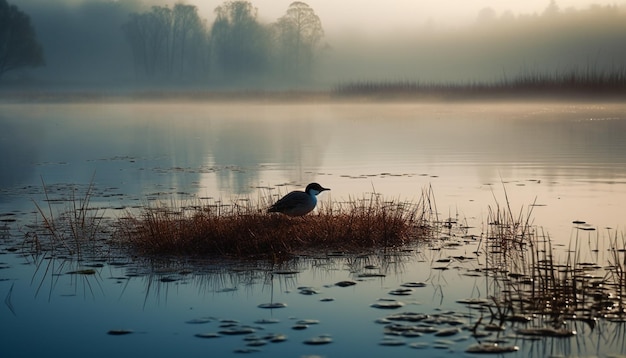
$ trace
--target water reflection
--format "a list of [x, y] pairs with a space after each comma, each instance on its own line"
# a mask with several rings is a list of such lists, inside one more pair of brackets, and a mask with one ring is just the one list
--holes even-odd
[[0, 146], [14, 155], [3, 157], [1, 181], [8, 187], [38, 184], [40, 176], [50, 182], [63, 181], [86, 182], [96, 172], [98, 182], [123, 188], [123, 192], [137, 194], [157, 190], [192, 189], [200, 195], [239, 194], [251, 193], [259, 185], [287, 182], [304, 184], [322, 173], [351, 176], [381, 173], [433, 174], [469, 178], [478, 183], [493, 183], [503, 178], [542, 178], [548, 186], [559, 180], [624, 181], [625, 145], [619, 134], [626, 129], [626, 122], [619, 105], [590, 106], [502, 104], [456, 104], [452, 105], [412, 104], [243, 105], [209, 104], [125, 104], [3, 106], [2, 125], [6, 129], [0, 141]]
[[[486, 274], [484, 257], [476, 256], [476, 240], [486, 228], [486, 206], [510, 201], [514, 211], [537, 200], [533, 215], [555, 241], [554, 258], [566, 258], [569, 242], [586, 243], [579, 261], [604, 262], [615, 231], [602, 229], [622, 225], [626, 188], [626, 145], [621, 135], [626, 129], [625, 106], [621, 104], [585, 105], [540, 103], [354, 104], [153, 104], [121, 103], [113, 104], [2, 105], [0, 146], [6, 154], [0, 160], [0, 215], [2, 247], [0, 263], [0, 295], [4, 296], [2, 335], [11, 345], [6, 349], [28, 356], [86, 354], [105, 357], [127, 354], [145, 354], [145, 346], [162, 355], [206, 354], [207, 347], [217, 355], [231, 355], [234, 350], [250, 348], [242, 337], [232, 336], [206, 339], [234, 319], [262, 338], [271, 333], [287, 335], [287, 342], [262, 346], [259, 356], [316, 354], [321, 355], [389, 355], [420, 349], [428, 355], [462, 354], [466, 347], [479, 341], [469, 333], [482, 316], [486, 321], [489, 309], [458, 303], [460, 298], [485, 298], [506, 288]], [[448, 233], [448, 239], [408, 252], [354, 256], [337, 254], [302, 258], [285, 266], [183, 261], [143, 261], [122, 255], [105, 259], [88, 255], [77, 261], [70, 257], [12, 256], [24, 248], [21, 239], [35, 228], [27, 226], [38, 221], [31, 199], [43, 203], [42, 178], [58, 208], [70, 193], [94, 183], [94, 203], [106, 207], [107, 220], [113, 220], [128, 208], [161, 200], [254, 195], [259, 189], [286, 183], [297, 186], [320, 178], [334, 190], [328, 200], [341, 200], [374, 191], [404, 200], [418, 197], [424, 185], [433, 187], [442, 220], [449, 217], [470, 226], [470, 234]], [[491, 339], [505, 338], [522, 349], [515, 356], [625, 353], [622, 323], [599, 320], [593, 328], [588, 322], [572, 320], [569, 325], [580, 333], [570, 339], [549, 338], [536, 342], [503, 333], [491, 333]], [[386, 323], [374, 323], [403, 312], [429, 316], [434, 330], [453, 328], [451, 318], [462, 322], [460, 331], [448, 343], [406, 325], [385, 330]], [[331, 334], [332, 344], [311, 347], [301, 342]], [[301, 331], [292, 328], [302, 320], [319, 320]], [[128, 337], [108, 337], [105, 332], [133, 330]], [[571, 226], [572, 220], [586, 220], [591, 231]], [[259, 304], [285, 303], [287, 307], [262, 309]], [[86, 345], [61, 345], [68, 336]], [[57, 329], [59, 321], [69, 328], [63, 333]], [[507, 324], [508, 332], [523, 324]], [[32, 337], [41, 338], [40, 345], [32, 345]]]
[[[542, 316], [528, 318], [532, 323], [503, 320], [504, 307], [494, 306], [492, 297], [511, 292], [506, 280], [497, 280], [482, 256], [466, 254], [477, 249], [476, 243], [467, 245], [458, 240], [448, 239], [409, 250], [367, 255], [348, 255], [337, 253], [300, 258], [279, 265], [267, 262], [228, 262], [197, 260], [132, 260], [127, 257], [113, 257], [106, 260], [87, 259], [80, 262], [44, 255], [35, 257], [29, 266], [35, 270], [29, 280], [0, 280], [1, 292], [7, 292], [4, 313], [13, 310], [15, 314], [0, 332], [11, 341], [22, 341], [31, 327], [36, 326], [47, 332], [49, 339], [59, 342], [68, 335], [80, 338], [88, 348], [102, 341], [106, 335], [127, 335], [129, 341], [112, 344], [147, 344], [152, 355], [171, 350], [165, 346], [175, 344], [179, 352], [194, 355], [210, 349], [224, 355], [253, 349], [263, 356], [315, 354], [368, 355], [409, 354], [414, 348], [429, 356], [448, 355], [458, 356], [469, 347], [497, 342], [503, 347], [519, 347], [519, 352], [511, 356], [581, 355], [625, 352], [621, 323], [603, 319], [590, 323], [583, 320], [568, 320], [566, 325], [578, 334], [565, 338], [550, 337], [532, 340], [518, 332], [550, 319]], [[15, 346], [20, 352], [53, 354], [65, 351], [62, 344], [44, 348]], [[61, 318], [52, 313], [63, 311], [64, 331], [53, 329]], [[108, 345], [98, 356], [112, 355], [116, 350]], [[16, 260], [7, 257], [9, 266], [18, 265], [24, 257], [16, 256]], [[266, 303], [283, 304], [263, 309]], [[83, 345], [74, 344], [73, 348], [82, 352]]]

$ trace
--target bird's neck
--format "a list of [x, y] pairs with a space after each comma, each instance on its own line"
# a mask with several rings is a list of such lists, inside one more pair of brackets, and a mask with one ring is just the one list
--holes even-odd
[[320, 191], [314, 189], [310, 189], [307, 191], [307, 195], [308, 194], [313, 197], [317, 196], [320, 192]]

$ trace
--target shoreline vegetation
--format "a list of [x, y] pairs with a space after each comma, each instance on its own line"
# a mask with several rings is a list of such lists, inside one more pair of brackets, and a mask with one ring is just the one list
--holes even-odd
[[[573, 221], [574, 230], [564, 258], [558, 258], [549, 235], [533, 224], [533, 203], [518, 210], [513, 208], [504, 187], [504, 201], [489, 205], [486, 220], [482, 223], [479, 235], [470, 235], [462, 217], [439, 219], [434, 193], [431, 187], [424, 188], [420, 199], [415, 202], [388, 200], [376, 193], [343, 202], [323, 202], [315, 212], [303, 217], [292, 218], [265, 212], [275, 195], [260, 196], [259, 200], [240, 199], [227, 203], [220, 201], [201, 201], [187, 204], [173, 203], [139, 207], [116, 219], [106, 218], [103, 211], [92, 207], [93, 185], [88, 185], [82, 196], [72, 192], [66, 201], [66, 211], [56, 212], [50, 203], [53, 199], [44, 188], [48, 207], [35, 204], [39, 213], [39, 229], [25, 236], [21, 249], [36, 257], [72, 259], [80, 263], [87, 257], [99, 260], [124, 256], [140, 261], [174, 260], [187, 262], [199, 259], [224, 263], [236, 261], [253, 263], [286, 264], [308, 257], [381, 255], [391, 260], [398, 255], [423, 249], [440, 250], [467, 245], [475, 247], [473, 253], [436, 260], [442, 262], [477, 260], [478, 265], [471, 275], [482, 275], [496, 283], [488, 288], [487, 298], [460, 299], [458, 303], [482, 307], [485, 315], [491, 317], [486, 325], [503, 331], [509, 322], [534, 323], [541, 325], [517, 329], [517, 334], [528, 336], [570, 337], [576, 335], [576, 322], [581, 321], [593, 328], [599, 319], [620, 323], [626, 322], [626, 236], [616, 231], [608, 237], [607, 257], [601, 262], [582, 260], [586, 252], [599, 253], [597, 229], [581, 221]], [[95, 274], [95, 269], [80, 269], [72, 273]], [[597, 234], [596, 241], [586, 235]]]
[[36, 86], [25, 85], [0, 87], [0, 102], [8, 103], [15, 102], [89, 102], [142, 101], [245, 101], [268, 102], [300, 102], [359, 100], [457, 101], [462, 100], [622, 100], [626, 97], [626, 67], [605, 72], [588, 68], [584, 70], [571, 70], [555, 73], [526, 72], [509, 78], [505, 76], [499, 80], [489, 81], [450, 82], [446, 83], [413, 81], [409, 80], [360, 80], [340, 82], [328, 89], [286, 88], [226, 88], [171, 86], [172, 87], [146, 86], [97, 87], [73, 85], [56, 86], [50, 85]]
[[373, 193], [365, 197], [340, 202], [320, 203], [316, 211], [303, 217], [290, 217], [276, 213], [268, 213], [267, 209], [276, 197], [269, 194], [257, 201], [241, 199], [230, 202], [210, 199], [197, 199], [192, 202], [148, 205], [130, 210], [117, 219], [105, 218], [103, 211], [90, 207], [93, 186], [89, 186], [81, 198], [72, 193], [65, 210], [59, 212], [51, 206], [52, 199], [46, 194], [47, 206], [35, 204], [40, 218], [40, 230], [27, 236], [24, 242], [25, 247], [34, 252], [49, 252], [53, 254], [80, 258], [87, 253], [96, 256], [114, 251], [134, 257], [202, 257], [212, 259], [256, 260], [285, 261], [301, 255], [318, 252], [337, 252], [368, 253], [379, 250], [399, 250], [434, 236], [436, 209], [432, 188], [424, 189], [418, 202], [407, 202], [385, 199], [379, 194]]

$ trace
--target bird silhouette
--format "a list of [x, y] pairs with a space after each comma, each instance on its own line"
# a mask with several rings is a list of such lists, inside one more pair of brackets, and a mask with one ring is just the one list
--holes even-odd
[[304, 191], [293, 191], [287, 194], [271, 206], [268, 210], [268, 212], [278, 212], [290, 216], [302, 216], [307, 214], [315, 208], [317, 203], [317, 195], [322, 192], [331, 189], [322, 187], [319, 183], [309, 183]]

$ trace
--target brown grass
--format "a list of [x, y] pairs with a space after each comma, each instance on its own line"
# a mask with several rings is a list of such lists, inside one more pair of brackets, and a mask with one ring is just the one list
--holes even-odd
[[[626, 241], [622, 235], [621, 240], [617, 233], [611, 241], [608, 262], [582, 261], [582, 253], [593, 253], [592, 247], [582, 247], [582, 239], [578, 233], [597, 233], [596, 228], [575, 226], [569, 245], [562, 259], [554, 256], [560, 252], [554, 248], [551, 237], [540, 229], [533, 227], [530, 219], [532, 205], [527, 212], [514, 215], [506, 198], [506, 205], [497, 205], [490, 209], [483, 248], [486, 275], [493, 279], [488, 291], [492, 302], [488, 307], [494, 317], [501, 326], [507, 321], [523, 318], [541, 317], [541, 324], [556, 329], [564, 328], [564, 322], [582, 321], [593, 327], [597, 318], [601, 317], [620, 322], [626, 321], [626, 305], [623, 294], [626, 281], [624, 271]], [[589, 239], [588, 243], [600, 241], [597, 235], [593, 240]], [[600, 259], [597, 252], [592, 257]]]
[[327, 251], [362, 251], [385, 248], [397, 248], [428, 236], [431, 211], [428, 194], [424, 194], [424, 199], [416, 203], [410, 203], [393, 200], [389, 201], [373, 193], [369, 198], [357, 199], [342, 203], [321, 204], [315, 212], [303, 217], [292, 218], [279, 214], [266, 214], [264, 200], [257, 204], [247, 201], [227, 205], [217, 202], [175, 208], [162, 205], [144, 209], [138, 214], [130, 214], [120, 220], [115, 237], [118, 242], [143, 255], [194, 255], [251, 258], [263, 257], [279, 259], [312, 252]]

